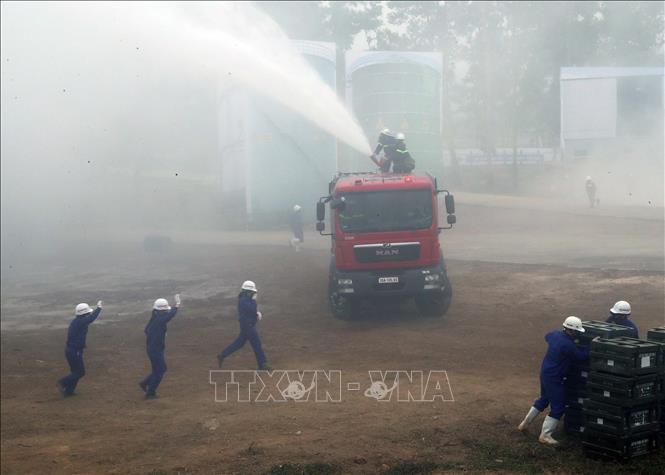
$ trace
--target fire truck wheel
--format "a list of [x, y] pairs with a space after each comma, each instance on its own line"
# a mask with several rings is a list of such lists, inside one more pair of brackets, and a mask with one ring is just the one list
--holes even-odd
[[340, 294], [335, 290], [331, 289], [329, 293], [329, 302], [331, 311], [334, 317], [341, 320], [353, 320], [358, 317], [357, 304], [354, 300]]
[[347, 321], [356, 319], [358, 317], [357, 304], [352, 300], [346, 297], [341, 296], [336, 293], [330, 294], [330, 306], [334, 317], [338, 319]]
[[452, 287], [448, 281], [448, 284], [442, 292], [438, 293], [432, 293], [416, 296], [415, 301], [417, 307], [420, 313], [425, 316], [436, 317], [444, 316], [450, 306], [452, 299]]

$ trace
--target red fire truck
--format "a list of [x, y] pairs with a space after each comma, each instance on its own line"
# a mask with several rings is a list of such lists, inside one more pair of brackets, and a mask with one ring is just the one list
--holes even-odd
[[[440, 230], [451, 228], [456, 221], [454, 198], [447, 190], [438, 190], [436, 179], [428, 174], [354, 173], [340, 173], [329, 183], [329, 194], [317, 202], [317, 230], [322, 235], [331, 235], [331, 256], [328, 293], [331, 311], [336, 318], [348, 320], [358, 316], [361, 302], [394, 298], [413, 298], [421, 314], [433, 316], [443, 316], [451, 304], [452, 291], [439, 241]], [[447, 227], [439, 227], [438, 198], [439, 194], [444, 194], [447, 216]], [[330, 207], [330, 233], [324, 233], [326, 204]]]

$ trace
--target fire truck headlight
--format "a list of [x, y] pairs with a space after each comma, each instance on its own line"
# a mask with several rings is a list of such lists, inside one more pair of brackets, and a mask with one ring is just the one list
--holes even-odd
[[337, 283], [340, 286], [348, 287], [353, 285], [353, 283], [352, 279], [338, 279]]
[[440, 275], [438, 274], [427, 274], [429, 275], [425, 275], [425, 282], [438, 282], [440, 279]]

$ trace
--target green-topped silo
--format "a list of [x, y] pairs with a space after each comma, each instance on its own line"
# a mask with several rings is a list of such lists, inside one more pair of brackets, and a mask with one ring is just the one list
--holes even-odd
[[[442, 168], [441, 111], [441, 90], [442, 78], [440, 53], [430, 53], [389, 51], [375, 52], [348, 53], [346, 61], [347, 101], [370, 141], [374, 142], [382, 129], [387, 128], [395, 132], [403, 132], [406, 136], [406, 142], [409, 150], [416, 161], [416, 170], [426, 171], [439, 176]], [[360, 165], [367, 165], [369, 159], [358, 156], [355, 161]]]

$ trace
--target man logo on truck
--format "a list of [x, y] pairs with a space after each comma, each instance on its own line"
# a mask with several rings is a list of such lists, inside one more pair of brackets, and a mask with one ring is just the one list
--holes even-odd
[[391, 249], [391, 244], [389, 243], [385, 243], [387, 244], [383, 244], [384, 249], [377, 249], [376, 251], [376, 255], [379, 256], [390, 256], [399, 255], [399, 249]]

